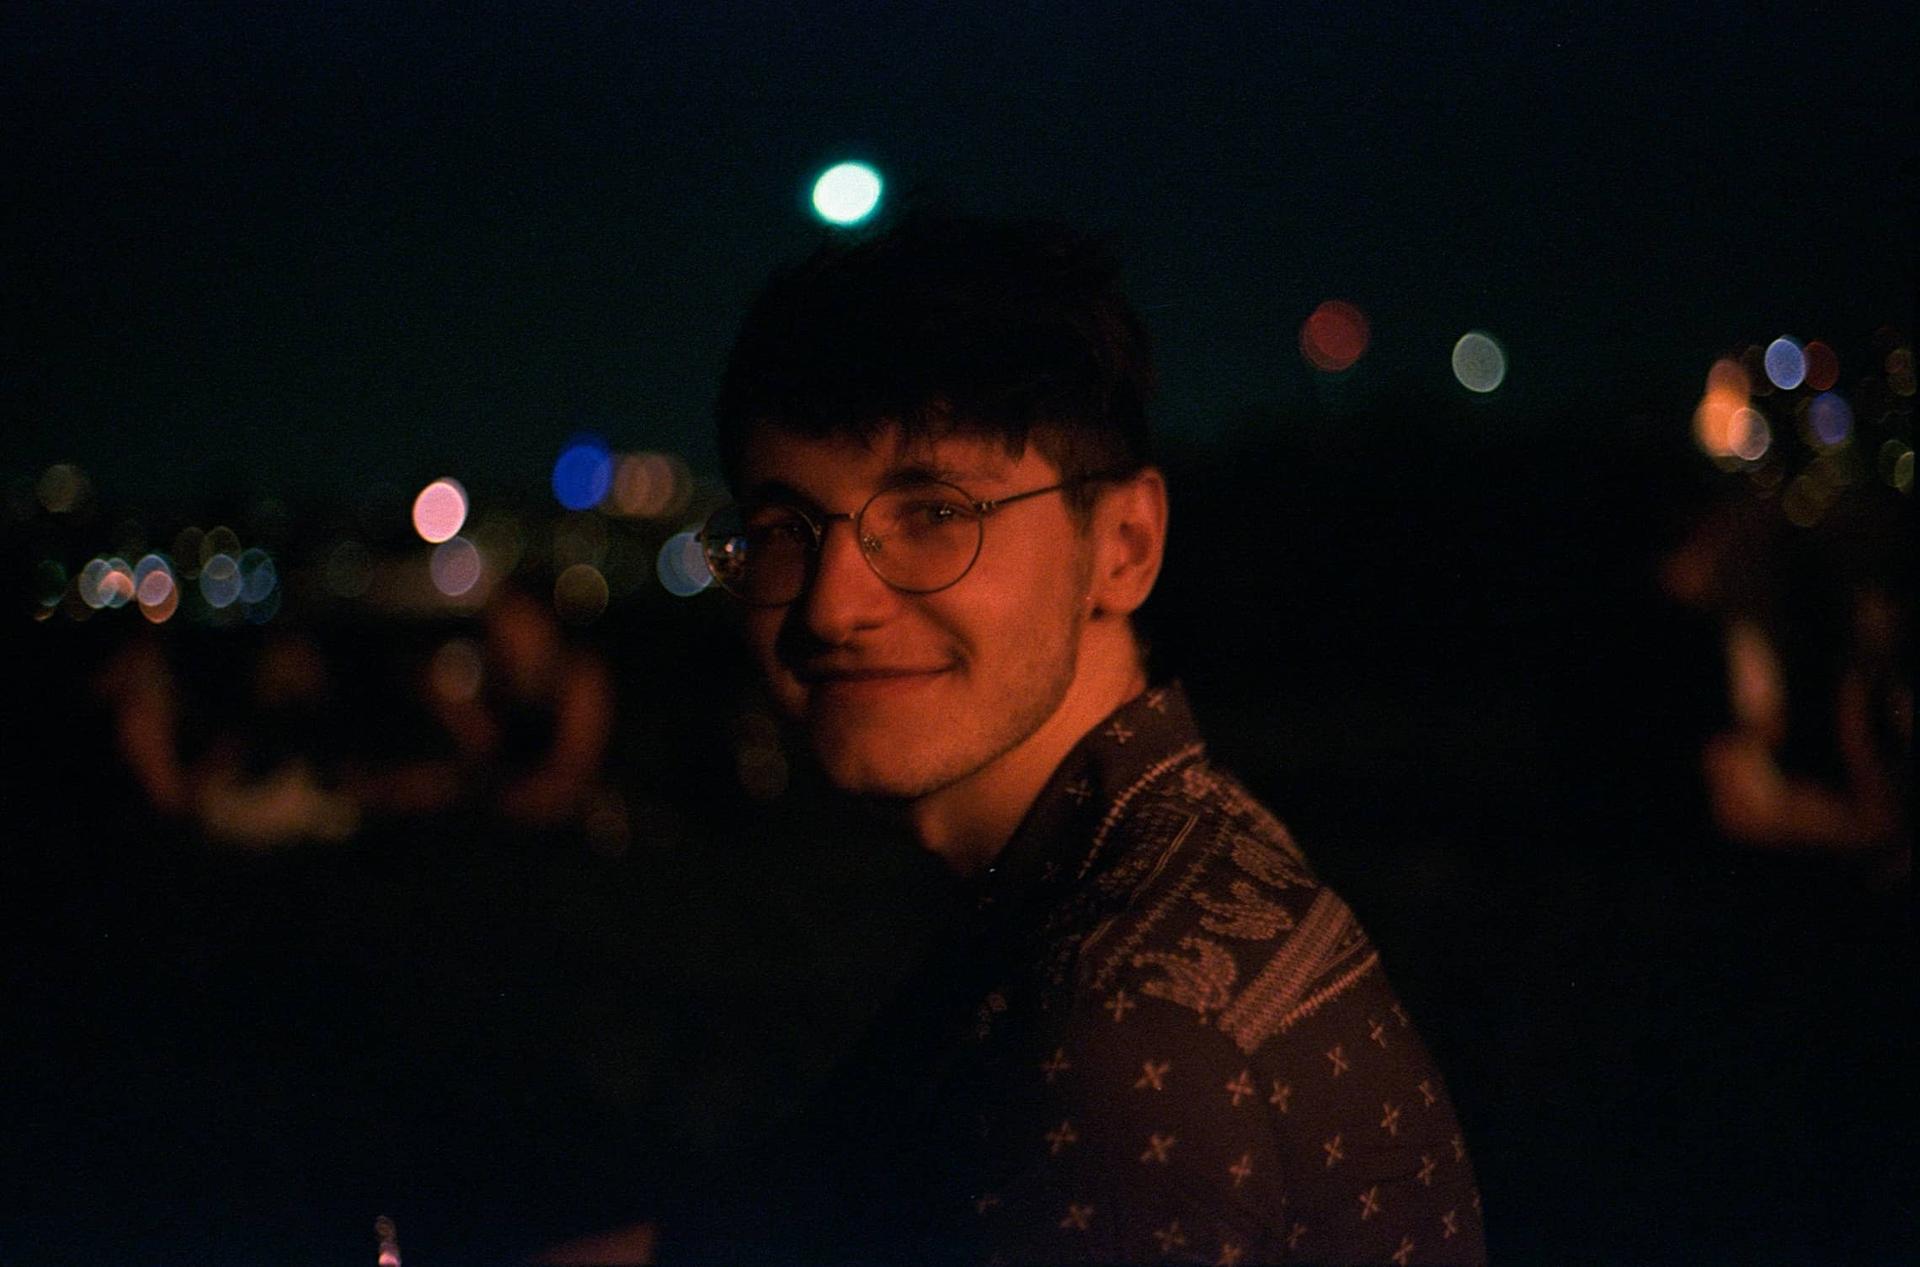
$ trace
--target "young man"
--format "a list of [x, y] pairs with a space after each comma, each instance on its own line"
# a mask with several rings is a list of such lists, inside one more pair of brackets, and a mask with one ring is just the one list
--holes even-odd
[[1168, 490], [1148, 456], [1146, 336], [1100, 250], [1057, 226], [919, 218], [866, 242], [832, 245], [771, 282], [744, 322], [717, 407], [723, 460], [738, 501], [710, 520], [703, 541], [717, 580], [745, 603], [746, 635], [772, 694], [837, 787], [896, 806], [918, 840], [976, 888], [978, 916], [959, 942], [910, 979], [812, 1140], [836, 1171], [804, 1205], [814, 1254], [845, 1261], [1475, 1263], [1485, 1258], [1477, 1189], [1445, 1088], [1349, 908], [1318, 883], [1284, 827], [1208, 758], [1177, 682], [1151, 682], [1133, 619], [1162, 566]]

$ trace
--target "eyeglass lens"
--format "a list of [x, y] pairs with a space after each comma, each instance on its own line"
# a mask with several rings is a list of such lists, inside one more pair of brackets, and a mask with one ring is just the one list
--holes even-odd
[[[982, 542], [982, 518], [962, 490], [941, 484], [923, 484], [884, 490], [868, 501], [854, 524], [863, 556], [879, 577], [906, 592], [933, 592], [958, 582], [972, 565]], [[777, 605], [792, 601], [804, 590], [819, 545], [812, 522], [791, 507], [769, 506], [746, 510], [732, 506], [715, 513], [702, 535], [712, 574], [725, 588], [752, 604]]]

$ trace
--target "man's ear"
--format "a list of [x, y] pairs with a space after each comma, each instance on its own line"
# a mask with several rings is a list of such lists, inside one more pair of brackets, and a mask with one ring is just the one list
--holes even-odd
[[1149, 466], [1135, 475], [1104, 487], [1093, 509], [1092, 532], [1095, 540], [1094, 569], [1090, 590], [1094, 614], [1128, 616], [1150, 595], [1163, 561], [1168, 520], [1168, 493], [1162, 471]]

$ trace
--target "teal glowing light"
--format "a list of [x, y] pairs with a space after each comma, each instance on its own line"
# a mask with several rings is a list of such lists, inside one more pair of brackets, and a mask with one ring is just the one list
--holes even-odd
[[877, 207], [883, 187], [881, 179], [873, 169], [861, 163], [847, 162], [830, 168], [817, 178], [813, 188], [812, 202], [816, 212], [822, 219], [834, 225], [849, 226], [859, 223], [871, 215]]

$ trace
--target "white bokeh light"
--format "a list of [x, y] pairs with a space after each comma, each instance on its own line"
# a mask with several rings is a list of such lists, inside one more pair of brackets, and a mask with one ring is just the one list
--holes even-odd
[[1483, 394], [1496, 390], [1503, 383], [1507, 370], [1506, 356], [1499, 343], [1488, 334], [1475, 330], [1465, 334], [1455, 344], [1451, 359], [1453, 373], [1460, 383], [1472, 391]]
[[871, 168], [861, 163], [847, 162], [831, 167], [818, 178], [813, 187], [812, 202], [817, 214], [829, 223], [845, 226], [856, 224], [870, 216], [878, 205], [882, 189], [881, 177]]

